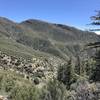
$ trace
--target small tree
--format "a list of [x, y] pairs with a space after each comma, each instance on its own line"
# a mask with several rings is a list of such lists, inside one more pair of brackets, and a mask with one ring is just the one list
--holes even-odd
[[57, 79], [61, 82], [66, 85], [67, 89], [70, 89], [70, 85], [74, 82], [72, 81], [75, 81], [74, 76], [73, 78], [74, 73], [74, 69], [72, 68], [71, 59], [70, 61], [69, 59], [68, 64], [65, 64], [61, 66], [59, 66], [58, 71]]
[[80, 56], [78, 55], [77, 54], [77, 59], [75, 67], [75, 73], [79, 75], [83, 74], [82, 73], [82, 69]]

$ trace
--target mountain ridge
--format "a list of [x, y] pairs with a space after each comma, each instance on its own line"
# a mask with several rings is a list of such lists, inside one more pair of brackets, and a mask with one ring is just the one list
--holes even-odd
[[53, 56], [58, 57], [58, 58], [67, 60], [69, 56], [75, 56], [85, 44], [93, 42], [97, 42], [100, 41], [100, 37], [94, 33], [85, 31], [82, 31], [73, 27], [67, 26], [68, 25], [57, 24], [41, 21], [42, 20], [29, 19], [19, 23], [17, 23], [6, 18], [0, 17], [0, 47], [1, 51], [10, 52], [10, 55], [12, 51], [14, 55], [17, 55], [19, 53], [20, 56], [25, 55], [23, 56], [27, 56], [31, 58], [35, 55], [36, 56]]

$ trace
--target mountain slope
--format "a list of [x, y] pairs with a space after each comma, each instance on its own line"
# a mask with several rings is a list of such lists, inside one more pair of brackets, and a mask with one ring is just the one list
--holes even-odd
[[24, 21], [20, 23], [16, 23], [5, 18], [1, 17], [0, 18], [0, 50], [10, 54], [10, 55], [26, 57], [31, 59], [33, 55], [37, 56], [52, 57], [54, 56], [61, 59], [67, 60], [68, 58], [68, 56], [75, 56], [78, 52], [84, 45], [84, 44], [92, 42], [100, 41], [100, 38], [94, 33], [87, 32], [79, 30], [75, 28], [64, 25], [58, 24], [54, 24], [38, 20], [31, 19]]

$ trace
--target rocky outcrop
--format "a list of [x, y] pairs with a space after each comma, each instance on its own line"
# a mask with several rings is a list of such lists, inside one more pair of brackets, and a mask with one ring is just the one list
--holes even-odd
[[13, 56], [7, 56], [9, 55], [2, 53], [0, 50], [0, 68], [6, 70], [16, 71], [16, 73], [22, 74], [25, 78], [30, 79], [34, 81], [36, 81], [36, 78], [40, 80], [38, 81], [42, 81], [44, 80], [46, 81], [51, 78], [56, 77], [57, 69], [58, 66], [62, 63], [63, 63], [60, 59], [58, 60], [59, 59], [56, 60], [55, 56], [53, 59], [52, 57], [47, 59], [48, 58], [44, 58], [42, 57], [38, 58], [34, 57], [32, 61], [33, 62], [29, 62], [25, 59], [21, 58], [17, 58]]

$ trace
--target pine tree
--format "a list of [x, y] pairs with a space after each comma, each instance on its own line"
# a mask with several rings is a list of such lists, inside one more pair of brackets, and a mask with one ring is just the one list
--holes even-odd
[[74, 70], [72, 66], [71, 60], [69, 60], [68, 63], [61, 66], [60, 65], [58, 69], [58, 73], [57, 77], [58, 81], [59, 81], [66, 85], [67, 89], [70, 89], [70, 85], [74, 82], [74, 76], [73, 78], [74, 74]]
[[81, 74], [80, 71], [81, 73], [80, 68], [81, 70], [80, 66], [81, 68], [80, 58], [81, 57], [77, 56], [77, 59], [75, 67], [75, 73], [79, 75]]
[[[89, 25], [95, 25], [96, 26], [100, 25], [100, 10], [96, 11], [97, 14], [95, 16], [91, 16], [90, 18], [92, 21], [93, 22]], [[100, 31], [100, 29], [90, 29], [90, 31]]]
[[91, 75], [90, 79], [94, 81], [100, 81], [100, 50], [96, 53], [95, 60], [96, 62], [95, 67], [92, 71], [92, 75]]

